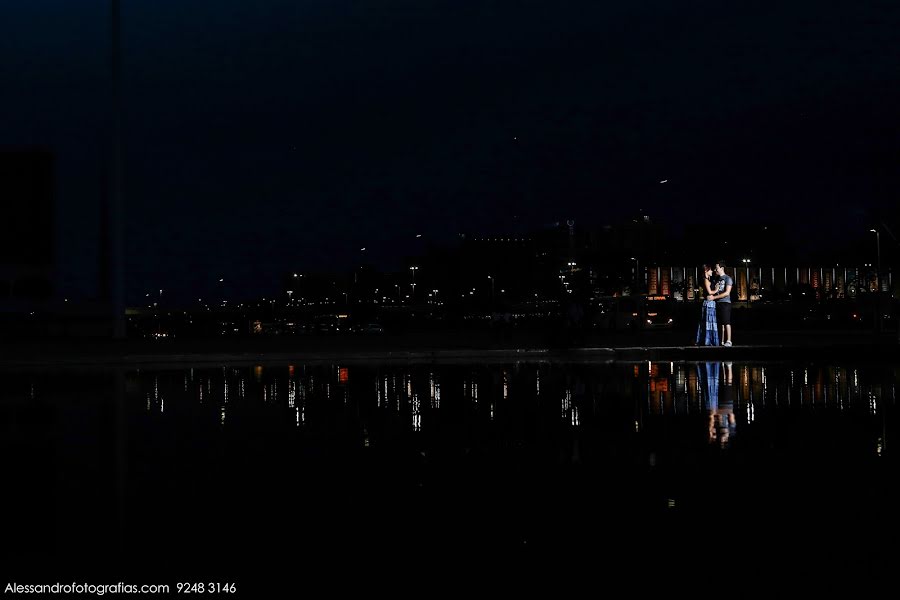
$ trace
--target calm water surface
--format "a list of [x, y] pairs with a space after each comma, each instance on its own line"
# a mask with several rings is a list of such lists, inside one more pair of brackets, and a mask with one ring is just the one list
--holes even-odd
[[763, 541], [765, 560], [844, 561], [848, 553], [862, 564], [894, 556], [896, 519], [897, 370], [889, 366], [647, 362], [602, 364], [261, 365], [246, 367], [4, 374], [0, 413], [5, 503], [9, 517], [4, 551], [35, 564], [150, 564], [176, 571], [188, 564], [231, 573], [273, 560], [303, 563], [338, 555], [342, 564], [392, 556], [439, 558], [464, 552], [553, 552], [600, 545], [644, 561], [655, 551], [676, 555], [675, 547], [692, 544], [712, 554]]

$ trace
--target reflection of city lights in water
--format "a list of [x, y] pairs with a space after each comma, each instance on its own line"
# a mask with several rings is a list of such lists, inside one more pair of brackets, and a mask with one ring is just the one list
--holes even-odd
[[431, 408], [440, 408], [440, 387], [439, 383], [435, 380], [435, 376], [433, 372], [429, 374], [430, 384], [430, 404]]
[[540, 393], [540, 372], [536, 370], [536, 394], [539, 395]]
[[[733, 427], [736, 418], [738, 430], [746, 425], [763, 426], [754, 436], [766, 436], [773, 419], [780, 419], [786, 408], [785, 393], [793, 402], [791, 415], [840, 407], [842, 420], [885, 416], [889, 430], [897, 391], [889, 380], [881, 384], [868, 367], [861, 369], [814, 365], [807, 367], [781, 368], [735, 365]], [[286, 383], [285, 404], [294, 414], [278, 411], [286, 427], [289, 418], [297, 428], [305, 424], [304, 401], [312, 378], [309, 370], [297, 369], [293, 378], [275, 380], [275, 374], [257, 385], [250, 377], [251, 369], [224, 369], [220, 380], [215, 368], [198, 371], [192, 382], [190, 372], [139, 372], [134, 389], [129, 378], [129, 394], [136, 401], [143, 393], [147, 416], [155, 410], [166, 420], [184, 418], [182, 399], [194, 400], [199, 396], [202, 413], [225, 424], [228, 405], [244, 406], [233, 395], [249, 381], [248, 398], [261, 409], [260, 398], [269, 403], [279, 402], [279, 381]], [[701, 396], [707, 394], [695, 365], [671, 365], [668, 381], [676, 395], [666, 397], [667, 405], [654, 403], [649, 415], [643, 407], [642, 385], [648, 380], [641, 361], [639, 384], [631, 389], [631, 364], [625, 372], [630, 384], [623, 390], [605, 384], [613, 374], [612, 369], [581, 379], [566, 371], [560, 373], [564, 380], [551, 377], [548, 401], [558, 407], [566, 429], [592, 426], [598, 415], [598, 405], [590, 399], [600, 392], [614, 402], [635, 402], [634, 411], [616, 418], [634, 422], [635, 442], [642, 436], [656, 437], [662, 419], [699, 416], [700, 405], [693, 395], [695, 384], [701, 387]], [[372, 413], [371, 395], [374, 390], [379, 407], [385, 407], [407, 431], [424, 432], [423, 414], [441, 407], [442, 366], [420, 373], [353, 371], [360, 387], [354, 388], [353, 410], [337, 405], [340, 397], [349, 406], [349, 386], [327, 381], [322, 375], [333, 373], [333, 367], [314, 368], [321, 384], [310, 397], [318, 400], [330, 395], [330, 385], [336, 385], [335, 407], [327, 407], [328, 421], [347, 418], [359, 419], [360, 429], [373, 428], [375, 420], [387, 415]], [[481, 371], [479, 366], [470, 365], [450, 380], [453, 386], [463, 383], [464, 398], [450, 395], [450, 420], [482, 420], [486, 415], [492, 423], [503, 423], [505, 428], [520, 421], [524, 410], [530, 410], [541, 401], [535, 396], [508, 405], [512, 377], [521, 375], [527, 380], [533, 373], [536, 393], [541, 389], [539, 367], [524, 365], [521, 372], [504, 366]], [[865, 440], [865, 452], [886, 456], [884, 434], [880, 427]], [[252, 419], [271, 417], [266, 413], [241, 410], [231, 417], [230, 429]], [[479, 406], [478, 384], [486, 380], [486, 407]], [[166, 415], [166, 394], [174, 394], [177, 410]], [[27, 395], [36, 395], [37, 381], [27, 380], [22, 388]], [[470, 403], [464, 413], [453, 409], [457, 399]], [[651, 363], [663, 378], [665, 363]], [[590, 411], [587, 424], [581, 422], [581, 409]], [[215, 381], [222, 384], [222, 396], [215, 396]], [[720, 375], [720, 394], [726, 380]], [[184, 395], [178, 397], [179, 378]], [[793, 387], [788, 384], [792, 373], [795, 380]], [[398, 402], [395, 415], [391, 402]], [[648, 424], [647, 432], [642, 428], [645, 420]], [[632, 389], [641, 394], [634, 398]], [[763, 412], [757, 414], [758, 402]], [[396, 387], [390, 389], [392, 377]], [[359, 389], [367, 392], [360, 397]]]

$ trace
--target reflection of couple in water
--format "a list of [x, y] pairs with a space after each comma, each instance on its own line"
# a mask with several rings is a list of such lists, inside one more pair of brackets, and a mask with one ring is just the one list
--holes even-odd
[[[709, 442], [714, 444], [717, 440], [721, 447], [727, 446], [736, 431], [736, 420], [734, 412], [734, 397], [732, 363], [707, 362], [698, 366], [704, 400], [704, 405], [708, 412]], [[720, 387], [720, 368], [722, 373], [722, 384]]]

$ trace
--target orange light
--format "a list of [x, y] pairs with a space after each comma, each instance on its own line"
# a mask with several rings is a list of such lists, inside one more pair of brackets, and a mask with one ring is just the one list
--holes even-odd
[[650, 392], [669, 392], [669, 381], [665, 378], [651, 378], [650, 383]]
[[339, 382], [342, 383], [347, 383], [348, 381], [348, 368], [344, 367], [343, 367], [339, 369]]

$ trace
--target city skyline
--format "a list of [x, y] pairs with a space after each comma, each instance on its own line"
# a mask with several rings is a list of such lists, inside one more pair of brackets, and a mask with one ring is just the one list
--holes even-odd
[[[383, 268], [429, 242], [443, 243], [466, 231], [503, 232], [519, 221], [527, 228], [572, 218], [581, 224], [616, 223], [639, 207], [675, 228], [708, 222], [712, 237], [738, 221], [782, 221], [815, 252], [867, 230], [896, 199], [900, 89], [895, 78], [897, 8], [861, 2], [848, 14], [836, 3], [793, 3], [789, 6], [701, 3], [689, 8], [659, 1], [637, 6], [575, 2], [559, 9], [518, 3], [394, 3], [306, 5], [284, 2], [198, 2], [188, 7], [135, 0], [123, 2], [123, 149], [128, 295], [133, 300], [150, 281], [165, 288], [211, 292], [218, 274], [245, 286], [276, 279], [290, 268], [342, 270], [365, 259]], [[3, 97], [3, 112], [13, 116], [0, 139], [0, 147], [40, 147], [52, 153], [56, 170], [55, 250], [58, 291], [65, 296], [89, 298], [99, 295], [99, 226], [108, 152], [108, 4], [102, 1], [73, 3], [48, 0], [3, 8], [0, 32], [8, 47], [0, 62], [12, 93]]]

